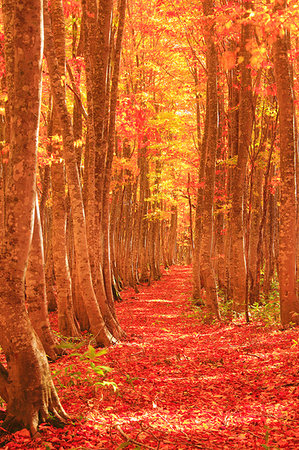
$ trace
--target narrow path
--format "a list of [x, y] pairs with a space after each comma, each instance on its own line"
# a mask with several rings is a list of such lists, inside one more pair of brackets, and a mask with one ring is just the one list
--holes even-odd
[[107, 375], [107, 380], [112, 380], [119, 386], [115, 393], [111, 387], [97, 389], [88, 362], [74, 355], [69, 355], [53, 365], [56, 374], [55, 379], [62, 402], [68, 412], [85, 419], [57, 430], [47, 424], [41, 427], [43, 436], [33, 445], [25, 435], [16, 435], [4, 449], [74, 449], [114, 450], [124, 448], [139, 450], [150, 448], [157, 450], [228, 449], [299, 449], [298, 432], [298, 375], [299, 343], [298, 330], [283, 331], [267, 329], [258, 324], [244, 325], [240, 323], [205, 325], [193, 310], [189, 297], [191, 292], [191, 268], [173, 267], [151, 286], [141, 286], [138, 294], [130, 289], [123, 293], [124, 302], [117, 304], [117, 313], [121, 323], [127, 334], [127, 339], [110, 349], [95, 364], [111, 366], [114, 370]]
[[268, 330], [256, 325], [203, 325], [193, 310], [189, 299], [191, 291], [191, 268], [173, 267], [160, 281], [150, 286], [142, 287], [139, 294], [129, 291], [124, 295], [125, 301], [118, 309], [120, 320], [128, 334], [128, 341], [114, 348], [107, 360], [115, 369], [113, 376], [120, 386], [120, 396], [115, 399], [111, 423], [117, 423], [127, 436], [139, 442], [161, 449], [188, 449], [192, 448], [215, 449], [270, 448], [298, 448], [296, 441], [296, 422], [299, 418], [298, 387], [298, 345], [294, 345], [294, 340], [298, 341], [298, 331], [281, 332]]

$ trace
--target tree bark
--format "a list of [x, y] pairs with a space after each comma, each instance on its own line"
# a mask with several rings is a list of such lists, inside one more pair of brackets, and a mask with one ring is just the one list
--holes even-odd
[[[274, 67], [279, 107], [280, 154], [281, 191], [279, 218], [279, 260], [278, 265], [280, 292], [280, 304], [281, 322], [283, 326], [287, 326], [291, 323], [299, 323], [299, 304], [296, 292], [296, 246], [297, 242], [296, 215], [296, 209], [298, 205], [296, 197], [295, 174], [295, 160], [297, 148], [297, 144], [295, 140], [294, 117], [294, 101], [290, 65], [288, 57], [288, 49], [286, 31], [282, 30], [277, 36], [273, 46], [274, 54]], [[284, 6], [277, 0], [276, 5], [277, 9], [281, 9]]]
[[[246, 275], [245, 245], [244, 238], [244, 190], [246, 174], [246, 168], [248, 157], [249, 147], [251, 142], [252, 122], [252, 88], [250, 62], [251, 55], [248, 48], [253, 35], [253, 25], [249, 23], [242, 24], [241, 44], [240, 55], [243, 59], [241, 63], [241, 89], [240, 94], [239, 117], [238, 156], [237, 164], [232, 171], [232, 196], [231, 221], [231, 235], [232, 239], [231, 256], [231, 283], [233, 302], [233, 307], [236, 312], [242, 312], [246, 311], [246, 300], [247, 296]], [[252, 7], [252, 1], [245, 1], [244, 6], [247, 11]]]
[[89, 258], [86, 231], [86, 227], [82, 195], [81, 187], [79, 178], [71, 119], [66, 104], [65, 92], [61, 82], [56, 56], [54, 50], [54, 44], [48, 12], [45, 5], [44, 21], [45, 31], [45, 50], [49, 72], [52, 92], [54, 96], [62, 128], [63, 145], [63, 149], [66, 167], [66, 172], [72, 211], [75, 249], [78, 267], [78, 273], [81, 292], [88, 315], [92, 332], [97, 345], [107, 346], [113, 342], [113, 337], [107, 329], [102, 316], [93, 287]]
[[[199, 184], [203, 184], [197, 188], [197, 191], [195, 213], [195, 217], [194, 222], [195, 222], [194, 233], [194, 246], [192, 254], [192, 297], [199, 305], [201, 302], [201, 289], [200, 264], [200, 251], [202, 232], [202, 213], [204, 190], [204, 185], [203, 187], [206, 159], [206, 153], [207, 149], [206, 147], [208, 128], [208, 120], [206, 119], [204, 133], [202, 142], [200, 145], [200, 111], [197, 106], [196, 111], [198, 151], [200, 154], [200, 163], [198, 176], [199, 180]], [[206, 100], [206, 118], [209, 116], [210, 103], [208, 97], [208, 87], [207, 85]], [[194, 73], [196, 74], [195, 81], [195, 88], [198, 89], [198, 83], [197, 72]]]
[[[218, 106], [217, 83], [217, 53], [214, 41], [213, 24], [208, 18], [205, 34], [205, 39], [207, 47], [207, 54], [206, 58], [207, 64], [207, 93], [210, 102], [209, 113], [206, 119], [208, 121], [206, 151], [205, 178], [205, 184], [202, 214], [202, 234], [200, 248], [200, 268], [203, 278], [203, 282], [207, 297], [206, 303], [209, 310], [210, 314], [220, 320], [215, 275], [213, 269], [211, 256], [212, 248], [213, 226], [213, 208], [214, 200], [215, 180], [218, 122]], [[205, 16], [211, 16], [213, 13], [213, 2], [210, 0], [203, 0], [203, 7]]]
[[42, 343], [48, 357], [53, 360], [61, 353], [57, 347], [56, 348], [57, 343], [50, 327], [48, 315], [48, 309], [46, 291], [46, 284], [44, 266], [44, 255], [42, 234], [38, 200], [36, 197], [34, 216], [34, 226], [29, 255], [28, 265], [26, 273], [26, 297], [28, 304], [28, 313], [33, 326]]
[[66, 223], [65, 200], [65, 185], [64, 178], [65, 178], [63, 162], [53, 162], [51, 167], [53, 210], [53, 232], [52, 239], [54, 266], [57, 294], [58, 318], [58, 323], [59, 331], [65, 336], [79, 336], [80, 334], [78, 327], [75, 320], [72, 297], [72, 290], [66, 244]]
[[7, 216], [4, 249], [0, 256], [0, 342], [7, 360], [7, 416], [2, 426], [11, 430], [18, 428], [28, 427], [32, 435], [36, 433], [39, 421], [45, 421], [50, 411], [57, 417], [65, 418], [67, 417], [60, 403], [52, 381], [46, 355], [41, 343], [34, 331], [25, 308], [24, 289], [24, 280], [33, 230], [34, 204], [36, 197], [35, 187], [36, 177], [36, 161], [40, 110], [42, 57], [42, 7], [41, 0], [17, 0], [15, 4], [14, 17], [14, 54], [13, 91], [11, 107], [11, 143], [10, 174], [7, 193]]
[[[51, 149], [55, 159], [51, 167], [52, 194], [53, 204], [52, 208], [53, 214], [53, 219], [52, 223], [53, 229], [52, 239], [54, 268], [57, 293], [58, 321], [59, 331], [65, 336], [79, 336], [80, 332], [74, 318], [71, 282], [67, 250], [66, 229], [66, 203], [64, 162], [62, 158], [61, 139], [61, 133], [57, 107], [54, 99], [51, 120], [51, 131], [48, 133], [51, 140]], [[62, 81], [62, 85], [65, 91], [66, 60], [65, 49], [65, 26], [62, 2], [61, 0], [53, 0], [50, 4], [51, 26], [52, 26], [55, 48], [60, 76]]]

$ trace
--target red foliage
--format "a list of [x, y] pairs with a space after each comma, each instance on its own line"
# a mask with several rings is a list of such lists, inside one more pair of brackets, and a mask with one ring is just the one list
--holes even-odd
[[[32, 442], [27, 432], [22, 431], [5, 438], [4, 449], [116, 449], [128, 442], [126, 448], [183, 449], [257, 449], [266, 448], [297, 449], [298, 411], [298, 363], [299, 355], [298, 330], [282, 331], [265, 327], [260, 323], [245, 324], [239, 321], [220, 324], [204, 325], [193, 310], [189, 299], [191, 287], [191, 269], [182, 267], [174, 267], [164, 275], [162, 281], [141, 288], [139, 295], [130, 289], [123, 293], [124, 302], [116, 305], [121, 324], [128, 334], [126, 340], [111, 348], [101, 359], [99, 363], [112, 367], [114, 371], [107, 376], [116, 382], [118, 389], [116, 393], [110, 388], [100, 388], [96, 390], [94, 385], [81, 381], [88, 376], [89, 365], [78, 357], [71, 354], [62, 358], [52, 365], [53, 370], [61, 370], [60, 376], [54, 377], [56, 384], [58, 379], [67, 387], [58, 386], [59, 394], [68, 413], [82, 417], [77, 423], [70, 423], [62, 429], [56, 429], [46, 423], [41, 426], [41, 437]], [[72, 372], [81, 372], [81, 379], [68, 375]]]
[[63, 0], [63, 5], [65, 17], [74, 16], [79, 16], [81, 12], [81, 2], [78, 0]]

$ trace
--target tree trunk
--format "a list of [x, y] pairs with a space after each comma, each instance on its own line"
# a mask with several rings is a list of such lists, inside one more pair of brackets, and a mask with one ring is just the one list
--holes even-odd
[[[3, 163], [3, 156], [2, 152], [3, 146], [1, 143], [0, 148], [0, 251], [1, 253], [1, 248], [4, 240], [5, 220], [5, 185], [4, 166], [7, 163]], [[1, 113], [0, 118], [0, 139], [3, 143], [5, 138], [4, 133], [4, 118]]]
[[147, 199], [150, 197], [149, 180], [148, 181], [149, 165], [147, 155], [148, 148], [144, 147], [138, 150], [138, 164], [140, 172], [139, 187], [139, 219], [138, 217], [139, 225], [139, 240], [139, 262], [140, 278], [140, 282], [148, 282], [149, 280], [148, 248], [149, 225], [147, 216], [148, 212], [148, 203]]
[[[54, 268], [57, 293], [58, 321], [59, 331], [65, 336], [79, 336], [80, 334], [75, 321], [73, 309], [71, 281], [67, 252], [66, 229], [66, 219], [65, 182], [64, 163], [60, 159], [62, 155], [60, 137], [61, 134], [57, 107], [54, 99], [51, 121], [51, 131], [48, 133], [52, 144], [52, 150], [57, 160], [52, 164], [51, 169], [52, 193], [53, 205], [52, 209], [53, 213], [53, 232], [52, 237]], [[54, 37], [55, 51], [57, 58], [59, 73], [61, 80], [65, 80], [66, 68], [65, 43], [65, 27], [62, 3], [62, 0], [53, 0], [50, 4], [51, 23]], [[66, 82], [62, 81], [64, 91]]]
[[102, 345], [107, 346], [113, 341], [113, 337], [107, 329], [102, 316], [93, 287], [89, 258], [86, 231], [86, 227], [82, 195], [81, 187], [79, 178], [71, 119], [66, 104], [65, 92], [61, 83], [56, 56], [54, 50], [54, 45], [49, 16], [45, 5], [44, 21], [45, 27], [45, 50], [49, 72], [52, 92], [54, 96], [62, 128], [63, 144], [63, 150], [65, 159], [67, 180], [68, 184], [72, 211], [75, 251], [78, 267], [78, 273], [81, 292], [88, 315], [92, 332], [97, 345]]
[[[205, 186], [202, 213], [202, 232], [200, 250], [200, 268], [203, 278], [203, 282], [207, 297], [206, 301], [210, 314], [220, 320], [218, 305], [216, 282], [211, 260], [213, 229], [213, 210], [215, 183], [216, 157], [217, 147], [218, 98], [217, 93], [217, 52], [214, 41], [213, 25], [208, 18], [207, 23], [205, 39], [207, 47], [207, 54], [206, 58], [207, 64], [207, 92], [210, 104], [209, 109], [209, 113], [205, 120], [208, 121], [206, 149], [205, 180]], [[203, 7], [205, 16], [211, 16], [213, 13], [213, 2], [210, 0], [203, 0]]]
[[[225, 238], [224, 231], [226, 227], [226, 222], [227, 218], [225, 212], [224, 214], [226, 187], [227, 179], [224, 166], [222, 165], [217, 167], [216, 174], [216, 186], [215, 195], [217, 195], [217, 200], [214, 220], [215, 224], [214, 241], [215, 253], [214, 255], [218, 288], [224, 292], [225, 292], [226, 288], [225, 254]], [[218, 131], [217, 154], [217, 161], [222, 161], [223, 163], [226, 156], [225, 153], [224, 142], [225, 116], [224, 93], [221, 93], [218, 100], [219, 106], [219, 122]]]
[[25, 308], [24, 289], [24, 280], [33, 230], [34, 204], [36, 197], [35, 187], [36, 177], [36, 162], [41, 92], [42, 46], [42, 7], [41, 0], [17, 0], [15, 4], [14, 19], [14, 56], [15, 62], [13, 76], [13, 103], [11, 103], [11, 152], [10, 165], [11, 169], [7, 193], [7, 216], [4, 249], [0, 256], [0, 319], [1, 325], [0, 342], [7, 360], [7, 416], [2, 426], [11, 430], [18, 428], [28, 427], [32, 435], [36, 433], [39, 422], [46, 420], [50, 411], [54, 416], [63, 418], [67, 417], [59, 401], [51, 376], [45, 352], [33, 329]]
[[[114, 147], [110, 147], [110, 153], [107, 149], [107, 134], [108, 120], [109, 76], [110, 32], [112, 13], [112, 0], [97, 3], [93, 0], [83, 1], [83, 10], [86, 23], [86, 33], [85, 37], [86, 45], [86, 65], [88, 69], [89, 129], [89, 142], [88, 175], [88, 205], [87, 214], [88, 222], [89, 252], [93, 263], [96, 294], [98, 299], [99, 306], [105, 322], [109, 330], [118, 340], [123, 334], [115, 315], [113, 299], [109, 234], [109, 195], [111, 175], [111, 169]], [[114, 116], [113, 107], [113, 101], [110, 106], [110, 115]], [[111, 128], [112, 137], [114, 135], [114, 127], [112, 123]], [[114, 79], [112, 83], [116, 90], [117, 84]], [[115, 69], [118, 74], [117, 63]], [[100, 231], [96, 239], [99, 228]]]
[[45, 268], [46, 286], [46, 290], [48, 306], [48, 311], [55, 311], [57, 308], [57, 304], [54, 285], [55, 284], [54, 275], [53, 249], [52, 238], [52, 206], [46, 209], [45, 219], [46, 225], [44, 228], [44, 245], [46, 250], [45, 253]]
[[54, 266], [57, 294], [58, 318], [58, 323], [59, 331], [65, 336], [79, 336], [80, 334], [78, 327], [75, 321], [72, 297], [72, 290], [66, 244], [66, 223], [65, 200], [65, 185], [64, 178], [65, 178], [63, 162], [53, 162], [51, 167], [53, 210], [53, 233], [52, 237], [53, 251]]
[[171, 207], [171, 214], [170, 225], [168, 241], [167, 252], [168, 252], [167, 263], [168, 265], [172, 265], [176, 263], [177, 255], [176, 257], [177, 243], [177, 231], [178, 213], [178, 209], [176, 205], [175, 205]]
[[61, 353], [56, 346], [55, 338], [51, 330], [48, 315], [48, 309], [46, 293], [46, 286], [44, 266], [44, 257], [42, 233], [39, 211], [38, 199], [36, 198], [35, 204], [34, 221], [34, 226], [32, 240], [29, 255], [29, 259], [26, 274], [26, 297], [28, 304], [28, 313], [32, 324], [42, 343], [48, 357], [54, 360]]
[[[194, 246], [192, 254], [192, 295], [193, 299], [200, 303], [201, 291], [200, 264], [200, 249], [202, 232], [201, 228], [202, 224], [203, 190], [204, 177], [206, 158], [206, 146], [208, 127], [208, 121], [205, 119], [205, 126], [203, 139], [200, 145], [200, 111], [197, 96], [196, 97], [196, 104], [197, 106], [196, 111], [197, 133], [198, 151], [200, 154], [200, 163], [198, 176], [201, 186], [198, 187], [196, 199], [194, 236]], [[206, 100], [206, 118], [208, 117], [209, 113], [208, 87], [207, 85]], [[195, 72], [195, 87], [198, 91], [198, 83], [197, 72]]]
[[[291, 323], [299, 323], [299, 304], [296, 292], [296, 246], [297, 242], [296, 227], [296, 209], [298, 206], [296, 197], [295, 174], [295, 153], [297, 144], [295, 140], [294, 119], [294, 101], [291, 76], [290, 65], [288, 58], [288, 49], [286, 31], [281, 30], [282, 34], [278, 34], [275, 42], [273, 46], [274, 54], [274, 63], [275, 77], [277, 89], [277, 95], [279, 106], [280, 153], [281, 192], [279, 218], [279, 260], [278, 265], [280, 292], [280, 302], [281, 322], [283, 326], [287, 326]], [[276, 1], [276, 5], [277, 9], [282, 9], [281, 2]]]
[[259, 285], [258, 281], [259, 277], [257, 273], [260, 269], [257, 263], [258, 257], [258, 252], [259, 232], [262, 210], [262, 198], [263, 176], [262, 168], [253, 164], [251, 177], [253, 177], [252, 184], [251, 212], [250, 223], [248, 261], [248, 270], [249, 280], [248, 278], [249, 286], [249, 298], [250, 304], [252, 304], [259, 301]]
[[[229, 158], [234, 162], [238, 155], [239, 127], [239, 112], [240, 90], [240, 84], [239, 80], [240, 76], [239, 65], [236, 63], [235, 67], [229, 71], [228, 78], [228, 89], [229, 93], [228, 104], [229, 109], [228, 116], [228, 132]], [[227, 225], [227, 231], [225, 235], [225, 275], [226, 281], [225, 285], [227, 298], [232, 299], [232, 288], [231, 275], [233, 268], [231, 263], [232, 245], [233, 235], [232, 213], [231, 208], [228, 210]], [[233, 184], [233, 176], [235, 168], [234, 164], [228, 166], [227, 175], [227, 193], [230, 203], [232, 202]], [[237, 43], [232, 41], [231, 51], [237, 52]]]
[[[239, 117], [238, 161], [232, 172], [232, 197], [231, 222], [231, 235], [232, 239], [231, 258], [231, 284], [233, 300], [233, 307], [236, 312], [242, 312], [246, 311], [246, 300], [247, 296], [246, 277], [245, 245], [244, 238], [244, 190], [246, 175], [246, 167], [251, 140], [252, 124], [252, 88], [250, 62], [251, 55], [248, 49], [253, 33], [253, 24], [247, 23], [242, 25], [241, 48], [240, 55], [243, 59], [241, 63], [241, 89], [240, 94]], [[252, 7], [252, 1], [246, 1], [244, 5], [247, 10]]]
[[[115, 316], [112, 288], [112, 275], [111, 268], [110, 245], [110, 237], [109, 233], [110, 221], [110, 193], [109, 195], [112, 175], [112, 167], [115, 145], [115, 131], [116, 111], [120, 62], [121, 48], [124, 25], [125, 20], [126, 0], [121, 0], [120, 3], [118, 15], [118, 27], [116, 43], [113, 58], [113, 69], [111, 85], [109, 112], [108, 142], [104, 177], [103, 184], [102, 209], [102, 219], [101, 223], [102, 227], [103, 245], [103, 275], [107, 300], [113, 315]], [[122, 333], [120, 328], [118, 325], [118, 333]]]

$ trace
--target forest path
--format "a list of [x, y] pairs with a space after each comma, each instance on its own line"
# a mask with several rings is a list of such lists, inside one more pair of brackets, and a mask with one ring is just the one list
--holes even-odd
[[84, 419], [75, 424], [70, 424], [62, 429], [55, 429], [47, 424], [41, 426], [43, 438], [30, 446], [28, 435], [15, 435], [5, 449], [97, 449], [114, 450], [124, 448], [139, 450], [151, 448], [156, 450], [219, 449], [298, 449], [298, 371], [299, 347], [298, 330], [281, 331], [262, 327], [260, 323], [247, 325], [239, 323], [205, 325], [194, 311], [190, 302], [191, 284], [191, 268], [175, 266], [163, 274], [162, 279], [149, 286], [140, 286], [139, 294], [130, 289], [122, 293], [124, 301], [116, 306], [118, 318], [128, 337], [124, 341], [109, 349], [107, 354], [101, 356], [96, 364], [109, 366], [114, 369], [105, 379], [115, 381], [118, 387], [115, 393], [111, 387], [96, 389], [94, 373], [90, 370], [89, 361], [72, 354], [61, 359], [52, 365], [52, 370], [56, 370], [54, 379], [62, 402], [68, 412]]
[[128, 341], [116, 347], [111, 354], [111, 363], [118, 375], [127, 376], [127, 381], [121, 385], [122, 399], [115, 402], [113, 410], [125, 434], [135, 440], [160, 449], [182, 449], [193, 448], [216, 449], [271, 448], [298, 448], [296, 422], [299, 418], [298, 387], [298, 345], [294, 345], [294, 340], [298, 343], [298, 331], [283, 331], [266, 329], [259, 324], [247, 325], [240, 323], [205, 325], [194, 311], [190, 302], [191, 288], [191, 267], [173, 267], [151, 286], [142, 286], [138, 295], [131, 290], [123, 294], [126, 300], [118, 309], [119, 318], [128, 334]]

